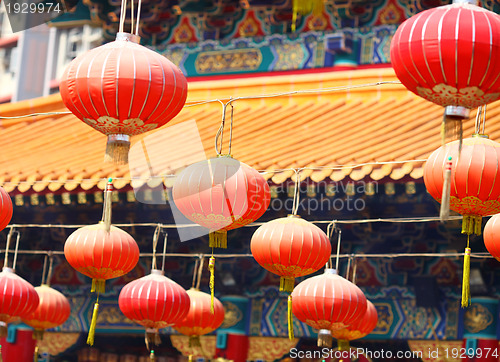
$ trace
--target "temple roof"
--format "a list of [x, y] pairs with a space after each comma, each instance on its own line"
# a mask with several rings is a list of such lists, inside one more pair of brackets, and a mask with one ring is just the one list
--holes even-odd
[[[295, 175], [295, 169], [302, 169], [299, 177], [313, 181], [382, 180], [421, 180], [423, 162], [431, 152], [441, 145], [440, 128], [444, 109], [416, 96], [399, 84], [391, 68], [369, 68], [371, 69], [281, 74], [219, 80], [213, 79], [189, 82], [188, 102], [180, 114], [164, 127], [133, 138], [129, 165], [118, 166], [102, 162], [107, 138], [70, 114], [50, 114], [1, 120], [0, 184], [9, 192], [17, 193], [77, 191], [104, 188], [107, 176], [115, 178], [114, 185], [117, 189], [149, 183], [164, 183], [167, 187], [171, 186], [174, 174], [190, 163], [202, 158], [215, 156], [215, 136], [221, 122], [222, 114], [220, 100], [242, 97], [234, 102], [233, 139], [231, 154], [237, 159], [263, 172], [265, 177], [279, 185]], [[0, 117], [50, 112], [67, 112], [58, 93], [46, 97], [22, 102], [0, 105]], [[493, 140], [500, 138], [500, 102], [488, 106], [486, 130]], [[475, 111], [471, 111], [470, 119], [464, 123], [464, 137], [472, 134]], [[228, 106], [223, 152], [228, 149], [230, 111]], [[293, 94], [269, 97], [256, 96], [297, 91]], [[141, 150], [146, 144], [149, 163], [143, 162], [144, 154]]]

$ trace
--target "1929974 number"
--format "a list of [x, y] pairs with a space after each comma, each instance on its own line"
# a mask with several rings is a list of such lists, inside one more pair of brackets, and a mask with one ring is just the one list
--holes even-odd
[[459, 358], [461, 359], [473, 356], [480, 358], [485, 358], [492, 357], [499, 358], [499, 351], [495, 348], [482, 348], [445, 348], [444, 351], [447, 358], [451, 358], [455, 359]]
[[39, 3], [34, 2], [30, 3], [26, 2], [5, 2], [6, 11], [10, 14], [26, 14], [45, 13], [56, 12], [58, 13], [62, 11], [59, 3], [55, 2], [37, 2]]

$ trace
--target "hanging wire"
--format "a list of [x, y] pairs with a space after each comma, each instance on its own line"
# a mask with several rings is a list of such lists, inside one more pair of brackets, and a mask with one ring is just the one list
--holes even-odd
[[49, 251], [48, 254], [49, 262], [49, 266], [46, 278], [45, 284], [47, 284], [47, 286], [50, 286], [52, 273], [53, 269], [53, 255], [52, 251]]
[[15, 231], [14, 227], [12, 227], [9, 231], [8, 235], [7, 236], [5, 253], [4, 262], [4, 267], [8, 267], [8, 254], [11, 240], [12, 236]]
[[294, 192], [292, 208], [292, 215], [297, 215], [299, 203], [300, 193], [300, 177], [299, 172], [300, 174], [301, 169], [294, 169], [295, 175], [295, 179]]
[[340, 228], [338, 228], [337, 231], [338, 235], [337, 244], [337, 249], [336, 262], [336, 266], [335, 268], [337, 271], [338, 272], [340, 256], [341, 238], [341, 234], [342, 232]]
[[230, 122], [230, 131], [228, 149], [228, 155], [231, 155], [232, 144], [233, 134], [233, 123], [234, 107], [232, 103], [231, 102], [227, 102], [231, 105]]
[[483, 105], [483, 112], [482, 129], [482, 134], [486, 134], [485, 128], [486, 112], [486, 105], [487, 104]]
[[198, 258], [199, 259], [195, 259], [195, 264], [193, 268], [193, 275], [192, 284], [191, 288], [194, 289], [196, 285], [198, 269], [200, 259]]
[[126, 16], [126, 12], [127, 0], [122, 0], [121, 3], [120, 21], [119, 28], [119, 32], [124, 32], [124, 24]]
[[15, 271], [16, 266], [17, 262], [18, 251], [20, 238], [20, 234], [19, 231], [15, 231], [16, 234], [17, 232], [16, 243], [14, 254], [13, 264], [12, 269]]
[[475, 132], [476, 134], [480, 134], [481, 115], [482, 113], [482, 106], [479, 106], [476, 114], [475, 125]]
[[354, 264], [353, 267], [352, 279], [352, 283], [355, 284], [356, 282], [356, 277], [358, 261], [358, 257], [357, 259], [353, 253]]
[[165, 270], [165, 265], [166, 253], [167, 243], [168, 235], [169, 234], [165, 233], [164, 240], [163, 252], [162, 259], [162, 272], [166, 271]]
[[47, 253], [44, 257], [44, 261], [42, 271], [42, 276], [41, 285], [44, 285], [45, 283], [46, 272], [47, 264], [48, 255]]
[[350, 271], [352, 259], [353, 259], [352, 256], [348, 258], [348, 262], [346, 270], [346, 279], [349, 280], [350, 278]]
[[[219, 100], [222, 106], [222, 118], [220, 126], [216, 134], [215, 141], [215, 150], [217, 155], [221, 155], [223, 146], [223, 136], [225, 124], [226, 113], [227, 103], [225, 103]], [[220, 141], [219, 140], [220, 137]]]
[[131, 0], [131, 25], [130, 34], [133, 34], [134, 32], [134, 0]]
[[[335, 227], [335, 223], [333, 221], [329, 223], [327, 227], [327, 235], [328, 241], [330, 244], [331, 246], [331, 241], [332, 229], [333, 231]], [[325, 266], [325, 269], [333, 269], [333, 263], [331, 257], [330, 257]]]
[[161, 230], [160, 226], [158, 225], [155, 230], [153, 236], [153, 249], [152, 264], [151, 269], [157, 269], [156, 256], [156, 250], [158, 242], [160, 230]]
[[202, 256], [201, 255], [200, 260], [198, 272], [196, 287], [197, 290], [199, 290], [201, 281], [202, 274], [204, 263], [204, 257]]
[[139, 30], [140, 20], [141, 10], [142, 0], [139, 0], [138, 2], [137, 17], [137, 21], [136, 25], [135, 34], [137, 36], [139, 36]]

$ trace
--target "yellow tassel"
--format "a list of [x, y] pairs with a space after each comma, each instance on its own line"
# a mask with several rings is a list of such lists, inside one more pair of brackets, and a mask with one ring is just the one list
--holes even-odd
[[105, 293], [105, 280], [103, 279], [92, 279], [91, 293], [92, 292], [97, 292], [98, 294], [103, 293]]
[[34, 355], [34, 362], [38, 362], [38, 359], [39, 349], [38, 345], [35, 346]]
[[210, 278], [209, 285], [211, 293], [211, 302], [210, 309], [212, 314], [214, 314], [214, 297], [215, 277], [215, 258], [212, 256], [209, 260], [209, 264]]
[[201, 347], [201, 343], [200, 336], [196, 335], [194, 335], [189, 337], [189, 347], [192, 348], [197, 348]]
[[317, 344], [318, 347], [332, 347], [332, 342], [333, 338], [329, 329], [320, 329], [318, 333], [318, 337]]
[[97, 320], [99, 305], [97, 301], [94, 306], [94, 308], [91, 322], [88, 335], [87, 342], [88, 345], [93, 346], [94, 342], [95, 332], [97, 321]]
[[474, 216], [474, 233], [479, 236], [481, 235], [482, 231], [482, 217], [478, 215]]
[[449, 219], [450, 213], [450, 199], [451, 181], [452, 159], [451, 155], [447, 160], [445, 164], [443, 185], [441, 202], [440, 213], [440, 218], [441, 222]]
[[350, 348], [350, 344], [348, 340], [339, 339], [338, 342], [338, 350], [341, 351], [348, 351]]
[[470, 282], [469, 278], [470, 276], [470, 258], [471, 250], [467, 245], [467, 248], [465, 248], [464, 259], [463, 274], [462, 295], [462, 299], [461, 304], [462, 308], [467, 308], [470, 304], [471, 293], [470, 292]]
[[293, 322], [292, 305], [292, 297], [290, 294], [288, 297], [288, 328], [289, 338], [290, 340], [294, 340]]
[[191, 362], [193, 361], [193, 356], [191, 353], [188, 358], [188, 361]]
[[470, 215], [463, 215], [462, 224], [462, 233], [464, 234], [471, 235], [473, 232], [473, 223], [472, 218], [474, 218]]
[[221, 248], [226, 249], [227, 247], [227, 231], [225, 230], [217, 230], [219, 231], [214, 231], [209, 233], [209, 247], [214, 248]]
[[282, 291], [289, 293], [290, 293], [293, 291], [294, 287], [294, 278], [286, 277], [280, 277], [280, 286], [279, 290]]
[[154, 350], [151, 350], [150, 355], [150, 361], [153, 362], [155, 361], [155, 357]]

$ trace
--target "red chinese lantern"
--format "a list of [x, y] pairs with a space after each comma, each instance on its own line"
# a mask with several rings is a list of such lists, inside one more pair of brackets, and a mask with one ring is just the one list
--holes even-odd
[[[252, 237], [250, 246], [253, 257], [262, 267], [271, 272], [280, 276], [280, 291], [291, 293], [294, 287], [295, 278], [310, 274], [322, 268], [330, 258], [331, 246], [327, 235], [317, 226], [295, 215], [289, 215], [288, 217], [276, 219], [261, 225], [255, 232]], [[288, 298], [288, 318], [289, 338], [293, 340], [292, 301], [291, 294]]]
[[310, 274], [324, 267], [330, 258], [331, 246], [327, 235], [317, 226], [297, 216], [289, 215], [288, 217], [276, 219], [261, 225], [255, 232], [252, 237], [250, 246], [253, 257], [262, 267], [271, 272], [280, 276], [280, 291], [293, 292], [295, 278]]
[[161, 127], [177, 115], [185, 104], [187, 93], [187, 81], [181, 71], [165, 57], [139, 44], [139, 37], [121, 32], [114, 41], [93, 49], [75, 58], [67, 67], [60, 81], [60, 93], [66, 107], [81, 120], [100, 132], [108, 136], [108, 141], [105, 160], [120, 163], [126, 163], [130, 144], [130, 136], [140, 134]]
[[[15, 274], [14, 270], [4, 266], [1, 273], [0, 271], [0, 321], [6, 324], [18, 317], [21, 318], [28, 316], [35, 311], [39, 303], [39, 297], [34, 287], [27, 281]], [[6, 327], [2, 325], [0, 328], [0, 335], [5, 336], [7, 332]]]
[[158, 329], [173, 325], [184, 319], [188, 313], [190, 308], [190, 298], [187, 292], [178, 284], [165, 276], [161, 270], [153, 269], [150, 274], [129, 283], [122, 288], [119, 297], [119, 307], [123, 314], [132, 321], [146, 327], [146, 340], [149, 348], [149, 343], [153, 341], [156, 345], [160, 343]]
[[189, 166], [178, 175], [173, 186], [172, 193], [175, 204], [182, 214], [190, 220], [210, 230], [209, 239], [209, 247], [227, 248], [227, 231], [244, 226], [258, 219], [268, 208], [270, 201], [270, 192], [267, 182], [255, 169], [228, 156], [221, 156], [200, 162]]
[[[497, 171], [500, 167], [500, 143], [489, 140], [487, 136], [475, 134], [472, 138], [463, 139], [463, 147], [459, 156], [459, 140], [449, 143], [433, 152], [429, 157], [424, 168], [424, 183], [431, 196], [439, 202], [442, 202], [443, 187], [446, 185], [444, 171], [447, 163], [451, 163], [449, 174], [449, 208], [463, 215], [462, 232], [468, 235], [474, 234], [481, 235], [482, 217], [500, 212], [500, 179]], [[471, 251], [468, 237], [464, 260], [462, 307], [469, 306], [470, 297], [469, 282], [470, 255]]]
[[194, 288], [192, 288], [187, 291], [190, 299], [190, 306], [188, 314], [181, 320], [174, 325], [173, 328], [182, 334], [189, 336], [189, 346], [192, 348], [201, 346], [199, 337], [215, 330], [223, 323], [225, 314], [224, 308], [221, 302], [216, 298], [214, 299], [213, 306], [213, 313], [211, 310], [211, 295], [200, 291]]
[[297, 285], [292, 293], [293, 303], [292, 312], [299, 320], [316, 329], [319, 329], [318, 340], [318, 346], [331, 346], [331, 331], [342, 329], [349, 326], [362, 318], [366, 311], [367, 305], [366, 297], [359, 287], [338, 275], [335, 269], [326, 269], [324, 274], [312, 277], [305, 280]]
[[64, 244], [64, 253], [67, 261], [75, 270], [93, 279], [91, 292], [97, 292], [97, 302], [95, 303], [87, 343], [93, 345], [99, 305], [99, 294], [105, 292], [105, 280], [115, 278], [124, 275], [135, 267], [139, 259], [139, 248], [133, 237], [126, 232], [111, 225], [111, 205], [112, 183], [109, 179], [105, 193], [103, 220], [97, 224], [79, 228], [70, 235]]
[[336, 330], [331, 330], [331, 335], [338, 340], [339, 349], [343, 350], [347, 350], [349, 347], [349, 341], [362, 338], [364, 337], [373, 331], [377, 325], [378, 319], [377, 311], [374, 305], [367, 299], [367, 305], [366, 310], [362, 318], [355, 321], [344, 329]]
[[1, 187], [0, 188], [0, 231], [4, 229], [9, 223], [12, 217], [13, 213], [13, 207], [11, 199], [8, 193]]
[[469, 3], [455, 3], [420, 12], [401, 24], [392, 38], [390, 53], [392, 65], [399, 80], [412, 92], [430, 101], [443, 106], [458, 106], [473, 108], [492, 102], [500, 98], [500, 29], [500, 16], [493, 12]]
[[486, 223], [484, 230], [484, 236], [483, 234], [484, 243], [488, 251], [496, 260], [500, 261], [500, 238], [498, 237], [500, 234], [500, 214], [496, 214], [491, 217]]

